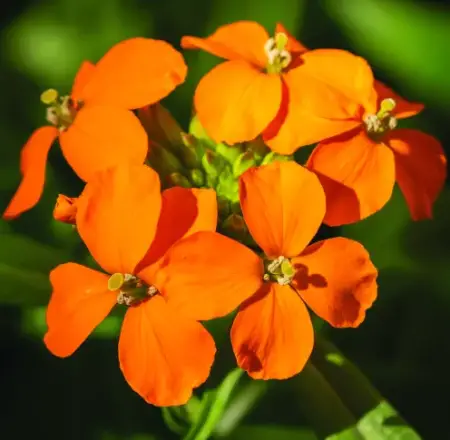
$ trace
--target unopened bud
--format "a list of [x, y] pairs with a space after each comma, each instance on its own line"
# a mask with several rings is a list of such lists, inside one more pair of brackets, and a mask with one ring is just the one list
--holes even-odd
[[53, 211], [53, 216], [55, 220], [69, 224], [75, 224], [76, 219], [77, 207], [77, 198], [73, 198], [66, 196], [62, 194], [59, 194]]
[[254, 140], [246, 143], [245, 146], [246, 150], [249, 151], [253, 152], [254, 157], [258, 164], [263, 160], [263, 159], [270, 151], [269, 149], [264, 142], [261, 136], [259, 136]]
[[213, 179], [218, 177], [219, 173], [218, 167], [217, 166], [218, 158], [214, 151], [210, 150], [206, 150], [205, 153], [202, 158], [201, 162], [204, 169], [207, 175], [208, 174]]
[[224, 232], [229, 236], [236, 239], [240, 240], [244, 240], [244, 239], [248, 233], [248, 229], [242, 216], [238, 214], [232, 213], [225, 220], [222, 225]]
[[179, 154], [184, 164], [187, 168], [195, 168], [200, 165], [200, 161], [198, 156], [196, 147], [195, 143], [196, 141], [195, 137], [189, 134], [185, 133], [181, 133], [181, 137], [183, 144], [179, 150]]
[[181, 173], [175, 172], [170, 174], [167, 178], [168, 184], [171, 186], [178, 186], [186, 188], [191, 188], [192, 186], [188, 179], [183, 175]]
[[185, 169], [182, 164], [176, 156], [169, 150], [165, 148], [161, 145], [157, 143], [152, 143], [149, 149], [148, 160], [151, 166], [162, 176], [166, 176], [171, 173], [177, 172], [181, 172]]
[[181, 135], [182, 129], [169, 111], [160, 104], [158, 103], [139, 109], [138, 112], [138, 116], [147, 133], [150, 143], [157, 143], [177, 153], [182, 144], [182, 140]]
[[194, 185], [196, 187], [201, 187], [205, 185], [205, 177], [203, 172], [199, 169], [195, 168], [196, 169], [191, 169], [189, 172], [189, 176], [191, 181]]

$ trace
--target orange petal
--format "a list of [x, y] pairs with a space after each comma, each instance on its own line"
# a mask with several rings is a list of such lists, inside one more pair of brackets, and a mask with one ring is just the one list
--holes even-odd
[[2, 216], [3, 218], [8, 220], [16, 217], [35, 206], [39, 200], [43, 191], [45, 180], [45, 172], [48, 153], [52, 144], [58, 135], [57, 127], [46, 126], [35, 130], [21, 151], [20, 167], [22, 176], [21, 182], [17, 190]]
[[148, 148], [148, 140], [144, 129], [135, 115], [130, 111], [113, 107], [99, 106], [85, 106], [77, 115], [73, 124], [65, 131], [60, 134], [60, 142], [62, 151], [67, 161], [81, 179], [88, 182], [96, 172], [115, 165], [127, 162], [142, 164], [147, 154]]
[[326, 205], [324, 192], [316, 175], [305, 168], [294, 162], [273, 162], [272, 164], [256, 168], [252, 168], [242, 175], [240, 181], [240, 201], [245, 221], [253, 238], [264, 251], [267, 256], [273, 258], [280, 256], [290, 257], [298, 255], [309, 243], [321, 225], [325, 212]]
[[377, 296], [377, 270], [372, 263], [368, 253], [360, 243], [346, 238], [338, 237], [314, 243], [307, 248], [302, 255], [291, 260], [297, 272], [293, 282], [294, 287], [309, 307], [320, 317], [335, 327], [357, 327], [363, 322], [366, 310], [371, 307]]
[[[327, 199], [327, 212], [323, 222], [330, 226], [336, 226], [355, 222], [365, 218], [381, 209], [390, 199], [395, 181], [395, 170], [394, 155], [387, 146], [382, 143], [375, 143], [367, 137], [365, 131], [361, 129], [320, 143], [313, 151], [307, 163], [307, 167], [317, 173], [323, 184]], [[331, 180], [336, 182], [327, 183]]]
[[216, 351], [213, 339], [202, 325], [179, 314], [169, 306], [161, 296], [157, 295], [146, 302], [136, 307], [130, 307], [125, 316], [119, 342], [119, 357], [121, 370], [132, 389], [149, 403], [159, 406], [172, 406], [185, 404], [192, 395], [192, 390], [206, 381], [213, 363]]
[[76, 75], [73, 85], [71, 94], [71, 98], [75, 101], [82, 101], [82, 96], [83, 90], [86, 85], [91, 79], [95, 69], [95, 65], [89, 61], [84, 61], [81, 65]]
[[285, 107], [283, 117], [279, 122], [280, 127], [277, 131], [269, 130], [262, 135], [266, 143], [274, 152], [287, 155], [292, 154], [300, 147], [318, 142], [348, 131], [361, 124], [361, 120], [357, 116], [361, 105], [349, 99], [332, 87], [320, 81], [315, 77], [303, 74], [303, 65], [287, 72], [284, 76], [284, 80], [287, 87], [287, 93], [284, 105]]
[[160, 183], [157, 173], [145, 165], [124, 165], [109, 169], [97, 174], [86, 186], [78, 201], [78, 209], [76, 222], [79, 233], [95, 260], [109, 273], [119, 272], [132, 274], [136, 266], [146, 253], [155, 236], [161, 207]]
[[433, 205], [444, 186], [447, 174], [447, 159], [439, 141], [433, 137], [420, 131], [407, 129], [398, 129], [391, 133], [387, 142], [394, 152], [396, 169], [396, 179], [407, 202], [413, 220], [432, 218]]
[[135, 271], [139, 272], [154, 263], [162, 257], [172, 245], [182, 238], [198, 231], [215, 231], [217, 223], [217, 203], [215, 190], [209, 189], [191, 189], [179, 187], [173, 187], [163, 191], [161, 212], [154, 241]]
[[264, 46], [269, 38], [267, 31], [258, 23], [250, 21], [239, 21], [218, 28], [213, 34], [205, 38], [200, 38], [192, 36], [186, 36], [181, 39], [181, 46], [185, 49], [200, 49], [210, 53], [216, 56], [230, 60], [244, 60], [254, 64], [255, 66], [264, 67], [267, 63], [267, 57], [264, 51]]
[[371, 98], [373, 89], [374, 81], [372, 70], [366, 60], [347, 51], [336, 49], [319, 49], [310, 51], [302, 55], [303, 62], [301, 69], [303, 74], [315, 79], [320, 83], [334, 89], [337, 94], [342, 95], [341, 102], [337, 104], [342, 106], [341, 114], [338, 114], [339, 107], [332, 106], [332, 95], [324, 95], [329, 98], [328, 102], [322, 102], [315, 100], [311, 102], [312, 108], [316, 111], [318, 115], [343, 119], [348, 116], [354, 116], [356, 111], [361, 110], [355, 104], [365, 106]]
[[109, 276], [75, 263], [66, 263], [55, 268], [49, 275], [53, 290], [47, 311], [47, 322], [48, 330], [44, 338], [45, 345], [56, 357], [67, 357], [74, 353], [94, 329], [107, 317], [117, 300], [117, 294], [108, 290], [107, 285]]
[[184, 81], [187, 73], [187, 67], [181, 54], [165, 41], [142, 38], [131, 38], [115, 45], [100, 59], [90, 80], [82, 92], [82, 100], [86, 103], [93, 104], [111, 105], [126, 109], [140, 108], [158, 101], [165, 97]]
[[62, 194], [59, 194], [53, 211], [53, 216], [55, 220], [70, 224], [75, 224], [75, 220], [77, 211], [77, 198], [73, 198], [66, 196]]
[[240, 142], [253, 140], [262, 132], [275, 117], [281, 104], [281, 94], [282, 90], [280, 77], [276, 75], [269, 75], [259, 71], [242, 61], [229, 61], [218, 65], [202, 78], [195, 92], [194, 103], [198, 118], [210, 137], [217, 142], [225, 142], [231, 145]]
[[379, 81], [375, 80], [371, 101], [371, 106], [368, 110], [369, 113], [374, 113], [379, 110], [381, 101], [385, 99], [393, 99], [396, 104], [394, 111], [392, 113], [399, 119], [407, 118], [415, 115], [419, 113], [424, 109], [424, 105], [420, 103], [412, 102], [407, 101], [388, 87]]
[[291, 34], [281, 23], [277, 23], [276, 25], [275, 32], [278, 33], [284, 33], [288, 38], [288, 42], [286, 46], [286, 50], [292, 54], [290, 55], [299, 55], [309, 50]]
[[143, 279], [150, 284], [154, 283], [167, 299], [168, 303], [184, 314], [194, 319], [201, 320], [206, 320], [224, 316], [231, 312], [243, 301], [252, 295], [262, 283], [264, 270], [262, 260], [252, 251], [236, 241], [214, 232], [197, 232], [174, 245], [167, 253], [155, 280]]
[[255, 379], [286, 379], [293, 376], [301, 371], [308, 360], [312, 351], [314, 340], [314, 332], [307, 308], [292, 288], [288, 286], [281, 286], [275, 283], [268, 283], [263, 286], [257, 294], [241, 307], [234, 321], [231, 331], [231, 341], [237, 361], [239, 367], [247, 371], [250, 376]]

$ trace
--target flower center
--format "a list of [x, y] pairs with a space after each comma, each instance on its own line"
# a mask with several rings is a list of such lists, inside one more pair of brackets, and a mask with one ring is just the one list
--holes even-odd
[[268, 59], [268, 63], [266, 69], [268, 73], [281, 73], [289, 65], [292, 60], [292, 57], [290, 53], [286, 48], [288, 42], [288, 38], [286, 34], [280, 32], [275, 34], [274, 38], [269, 38], [264, 46], [264, 50], [266, 54]]
[[108, 279], [108, 290], [118, 292], [117, 301], [118, 304], [123, 304], [127, 306], [135, 306], [150, 298], [158, 293], [158, 290], [153, 286], [147, 286], [140, 280], [136, 277], [130, 274], [115, 273]]
[[82, 107], [82, 102], [74, 102], [70, 96], [59, 96], [58, 92], [54, 89], [48, 89], [41, 94], [41, 102], [48, 106], [46, 116], [47, 121], [58, 128], [61, 131], [67, 129], [73, 122], [78, 110]]
[[280, 256], [273, 260], [265, 260], [265, 273], [263, 277], [265, 281], [269, 281], [276, 282], [281, 285], [285, 285], [290, 284], [295, 275], [295, 269], [290, 260], [284, 256]]
[[385, 99], [381, 102], [379, 112], [375, 115], [371, 114], [367, 116], [364, 120], [366, 131], [369, 137], [376, 141], [379, 141], [381, 137], [390, 131], [396, 128], [397, 124], [397, 119], [391, 114], [395, 107], [396, 103], [393, 99], [389, 98], [390, 99]]

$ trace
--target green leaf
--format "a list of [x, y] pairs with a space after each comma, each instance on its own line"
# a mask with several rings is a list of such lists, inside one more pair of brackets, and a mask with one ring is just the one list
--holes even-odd
[[250, 379], [248, 383], [237, 391], [230, 401], [221, 419], [214, 430], [214, 437], [227, 437], [230, 433], [235, 431], [240, 423], [268, 391], [269, 385], [267, 381], [258, 381]]
[[326, 440], [348, 440], [352, 439], [373, 440], [420, 440], [421, 438], [401, 417], [394, 407], [384, 399], [357, 367], [342, 355], [333, 344], [317, 335], [311, 360], [325, 379], [340, 397], [344, 405], [355, 415], [356, 423], [346, 429], [328, 436]]
[[399, 420], [397, 412], [389, 403], [384, 401], [375, 408], [362, 417], [358, 422], [356, 426], [339, 433], [330, 436], [325, 440], [355, 440], [359, 439], [364, 440], [423, 440], [411, 427], [406, 425], [401, 419]]
[[231, 396], [243, 373], [242, 369], [236, 369], [227, 375], [227, 376], [216, 390], [205, 392], [202, 398], [201, 405], [196, 416], [193, 424], [183, 440], [206, 440], [210, 437], [221, 418], [225, 410]]
[[0, 303], [24, 305], [42, 305], [47, 303], [51, 289], [49, 279], [49, 273], [53, 268], [69, 259], [67, 255], [62, 251], [47, 245], [41, 243], [22, 235], [11, 233], [0, 233], [0, 278], [1, 282], [0, 295]]
[[250, 439], [265, 440], [317, 440], [317, 437], [312, 430], [302, 429], [295, 427], [264, 425], [250, 425], [248, 426], [242, 426], [236, 429], [231, 435], [227, 437], [227, 440], [246, 440]]
[[[46, 318], [47, 306], [39, 306], [37, 307], [25, 307], [22, 312], [21, 323], [23, 333], [33, 337], [42, 338], [45, 334], [47, 330]], [[120, 331], [122, 320], [122, 316], [108, 316], [98, 325], [90, 335], [89, 338], [104, 339], [111, 339], [116, 338]]]

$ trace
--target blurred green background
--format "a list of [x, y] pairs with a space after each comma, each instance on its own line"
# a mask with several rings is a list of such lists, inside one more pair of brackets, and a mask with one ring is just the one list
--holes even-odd
[[[331, 47], [348, 49], [368, 59], [378, 77], [407, 98], [427, 104], [424, 113], [406, 123], [439, 137], [448, 153], [450, 145], [450, 8], [448, 2], [377, 0], [168, 0], [164, 1], [138, 0], [20, 0], [6, 3], [1, 14], [0, 55], [1, 100], [0, 111], [0, 211], [5, 208], [19, 181], [19, 152], [32, 130], [45, 122], [45, 110], [39, 101], [40, 92], [50, 87], [69, 92], [76, 70], [83, 59], [98, 60], [111, 45], [131, 36], [146, 36], [164, 39], [178, 47], [182, 35], [206, 35], [220, 25], [242, 19], [257, 20], [271, 31], [279, 20], [310, 48]], [[50, 293], [48, 273], [55, 265], [68, 261], [86, 261], [87, 255], [71, 226], [53, 222], [52, 211], [57, 193], [76, 196], [83, 186], [62, 158], [59, 148], [52, 148], [44, 196], [39, 205], [13, 222], [0, 221], [0, 386], [2, 403], [0, 437], [20, 439], [145, 440], [178, 438], [165, 427], [160, 410], [147, 405], [126, 385], [117, 364], [117, 332], [120, 327], [120, 318], [112, 315], [70, 359], [59, 360], [46, 351], [41, 339], [45, 328], [45, 309]], [[385, 209], [362, 223], [330, 231], [360, 240], [368, 248], [379, 271], [380, 296], [359, 330], [334, 330], [324, 326], [323, 331], [355, 363], [425, 439], [449, 439], [448, 418], [450, 414], [450, 193], [447, 187], [436, 204], [434, 221], [411, 223], [404, 200], [398, 191]], [[313, 438], [307, 433], [289, 381], [272, 386], [229, 439], [283, 439]], [[191, 52], [185, 54], [190, 69], [187, 82], [163, 102], [187, 129], [194, 89], [200, 77], [218, 61], [205, 53]], [[221, 352], [207, 387], [216, 386], [233, 365], [226, 334], [229, 322], [225, 320], [212, 324]]]

